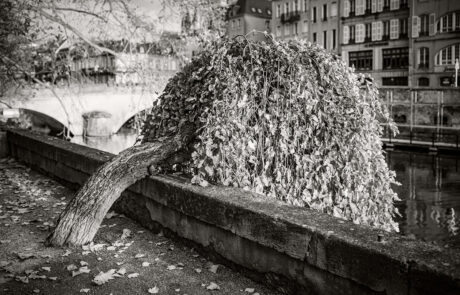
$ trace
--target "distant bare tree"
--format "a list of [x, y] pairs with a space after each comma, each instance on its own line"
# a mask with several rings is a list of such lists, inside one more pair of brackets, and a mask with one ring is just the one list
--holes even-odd
[[[74, 59], [97, 55], [109, 55], [129, 64], [130, 70], [135, 71], [144, 80], [150, 82], [146, 84], [147, 91], [159, 91], [151, 86], [164, 85], [165, 81], [153, 81], [151, 77], [162, 78], [151, 74], [152, 69], [139, 62], [127, 62], [126, 55], [139, 52], [139, 44], [143, 44], [142, 50], [147, 53], [171, 54], [188, 60], [191, 54], [185, 49], [199, 46], [200, 42], [218, 36], [221, 32], [225, 7], [219, 1], [205, 0], [170, 1], [162, 0], [142, 1], [143, 7], [138, 7], [141, 1], [123, 0], [3, 0], [0, 5], [0, 105], [10, 107], [2, 98], [7, 92], [16, 89], [23, 84], [32, 82], [50, 90], [61, 103], [63, 112], [68, 113], [62, 100], [54, 89], [57, 82], [71, 80], [70, 65]], [[179, 23], [183, 20], [182, 31], [178, 34], [165, 34], [165, 28], [173, 26], [173, 21]], [[156, 14], [148, 13], [156, 9]], [[176, 24], [176, 29], [181, 28]]]

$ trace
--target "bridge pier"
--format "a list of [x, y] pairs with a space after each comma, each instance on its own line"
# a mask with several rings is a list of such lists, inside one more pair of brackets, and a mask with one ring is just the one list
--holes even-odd
[[111, 119], [112, 115], [108, 113], [104, 112], [92, 112], [83, 114], [84, 121], [83, 126], [83, 135], [90, 137], [106, 137], [111, 135], [112, 133]]

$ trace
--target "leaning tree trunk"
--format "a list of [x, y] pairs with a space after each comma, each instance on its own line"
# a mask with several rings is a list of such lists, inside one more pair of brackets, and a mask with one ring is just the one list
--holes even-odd
[[69, 203], [60, 216], [55, 229], [47, 239], [47, 244], [56, 246], [69, 245], [83, 245], [92, 241], [103, 219], [110, 208], [126, 188], [148, 175], [150, 167], [165, 162], [174, 162], [175, 156], [185, 149], [191, 141], [194, 133], [190, 125], [173, 137], [164, 138], [152, 143], [146, 143], [128, 149], [101, 166], [86, 182]]

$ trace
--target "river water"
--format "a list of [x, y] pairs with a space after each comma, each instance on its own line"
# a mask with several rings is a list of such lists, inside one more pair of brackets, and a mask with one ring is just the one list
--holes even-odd
[[[404, 151], [387, 151], [387, 162], [392, 169], [396, 171], [397, 179], [402, 185], [393, 187], [401, 200], [396, 204], [401, 214], [397, 219], [400, 225], [401, 234], [415, 236], [416, 238], [451, 247], [460, 248], [460, 156], [431, 155], [427, 153], [419, 153]], [[129, 129], [125, 129], [109, 138], [86, 138], [76, 137], [71, 141], [116, 154], [130, 146], [134, 145], [137, 137], [137, 133]]]

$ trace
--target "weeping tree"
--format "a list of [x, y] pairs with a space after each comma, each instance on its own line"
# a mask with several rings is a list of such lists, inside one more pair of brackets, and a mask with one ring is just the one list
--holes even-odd
[[356, 74], [337, 57], [317, 46], [302, 41], [254, 43], [243, 38], [222, 40], [211, 43], [179, 73], [171, 79], [144, 124], [142, 144], [126, 150], [99, 168], [78, 192], [61, 215], [54, 231], [47, 240], [54, 245], [72, 244], [79, 245], [91, 242], [106, 213], [124, 190], [138, 180], [161, 171], [168, 171], [177, 164], [191, 176], [191, 182], [203, 186], [214, 184], [237, 187], [267, 195], [293, 205], [311, 208], [341, 218], [391, 231], [398, 229], [393, 217], [397, 212], [393, 204], [397, 197], [390, 187], [395, 181], [395, 174], [388, 169], [382, 149], [380, 120], [385, 120], [394, 126], [379, 99], [376, 87], [370, 80]]

